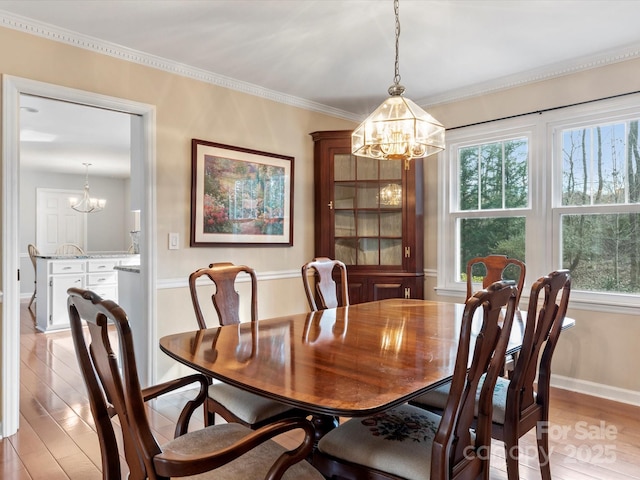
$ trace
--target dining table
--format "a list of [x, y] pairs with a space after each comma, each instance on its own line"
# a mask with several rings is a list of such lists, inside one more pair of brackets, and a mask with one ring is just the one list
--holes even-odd
[[[337, 425], [339, 417], [358, 417], [371, 415], [404, 403], [450, 380], [454, 371], [464, 304], [412, 299], [387, 299], [317, 311], [168, 335], [160, 339], [160, 349], [174, 359], [209, 377], [310, 412], [319, 438]], [[521, 347], [527, 313], [518, 311], [513, 323], [507, 354], [516, 353]], [[472, 336], [480, 333], [482, 313], [480, 308], [472, 324]], [[573, 319], [565, 318], [563, 329], [575, 324]]]

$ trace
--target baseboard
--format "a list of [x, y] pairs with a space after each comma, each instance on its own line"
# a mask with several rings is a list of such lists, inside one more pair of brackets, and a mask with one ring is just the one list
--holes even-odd
[[594, 396], [619, 402], [633, 405], [640, 406], [640, 392], [578, 379], [552, 374], [551, 379], [551, 386], [554, 387]]

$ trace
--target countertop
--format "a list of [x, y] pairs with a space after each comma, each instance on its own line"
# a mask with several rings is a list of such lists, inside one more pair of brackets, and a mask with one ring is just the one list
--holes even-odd
[[89, 252], [83, 255], [69, 254], [65, 255], [59, 254], [42, 254], [36, 255], [37, 258], [50, 259], [87, 259], [110, 258], [134, 257], [140, 255], [126, 252]]
[[132, 273], [140, 273], [140, 265], [118, 265], [120, 266], [115, 266], [114, 269], [115, 270]]

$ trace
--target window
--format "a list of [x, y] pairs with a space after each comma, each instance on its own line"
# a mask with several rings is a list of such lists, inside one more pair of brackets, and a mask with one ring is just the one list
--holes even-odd
[[528, 138], [522, 137], [481, 144], [463, 146], [458, 149], [456, 171], [459, 188], [457, 222], [459, 253], [458, 280], [465, 280], [466, 264], [470, 259], [495, 253], [501, 253], [524, 261], [525, 257], [524, 245], [525, 229], [525, 220], [515, 210], [528, 207]]
[[638, 136], [638, 115], [636, 119], [611, 123], [597, 123], [577, 128], [558, 128], [558, 144], [553, 147], [559, 151], [556, 156], [562, 163], [562, 185], [561, 204], [555, 207], [559, 221], [561, 240], [562, 266], [572, 271], [572, 287], [581, 290], [604, 292], [640, 293], [640, 194], [640, 160]]
[[572, 271], [572, 304], [640, 306], [640, 153], [639, 129], [640, 113], [640, 98], [623, 97], [616, 99], [458, 129], [447, 133], [447, 149], [440, 157], [440, 182], [442, 207], [439, 212], [438, 292], [447, 295], [464, 295], [465, 265], [470, 258], [492, 254], [504, 254], [527, 262], [527, 280], [524, 298], [533, 280], [555, 269], [568, 268]]

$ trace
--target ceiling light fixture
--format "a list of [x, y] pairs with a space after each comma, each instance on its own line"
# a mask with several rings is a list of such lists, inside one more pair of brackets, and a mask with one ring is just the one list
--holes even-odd
[[104, 209], [106, 205], [106, 199], [90, 198], [89, 185], [89, 179], [88, 170], [91, 163], [82, 163], [86, 168], [86, 175], [83, 196], [79, 201], [74, 197], [69, 197], [69, 202], [72, 209], [82, 213], [92, 213], [100, 211]]
[[379, 200], [381, 205], [386, 206], [397, 206], [401, 205], [402, 201], [402, 188], [399, 184], [391, 183], [380, 189], [379, 194]]
[[362, 123], [352, 132], [352, 151], [354, 155], [383, 159], [404, 159], [406, 168], [410, 159], [426, 157], [444, 150], [444, 126], [407, 97], [402, 97], [405, 89], [400, 83], [399, 64], [399, 39], [400, 33], [399, 10], [399, 0], [394, 0], [395, 24], [395, 68], [394, 83], [388, 90], [390, 97], [386, 100]]

